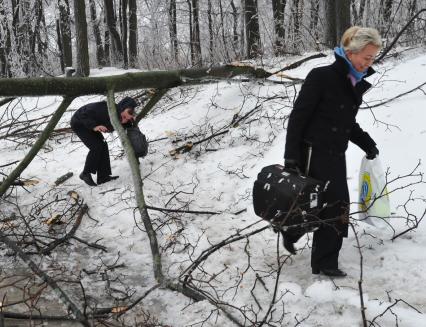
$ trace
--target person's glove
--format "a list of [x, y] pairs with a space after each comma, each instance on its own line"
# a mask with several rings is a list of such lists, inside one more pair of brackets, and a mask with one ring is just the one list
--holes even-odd
[[297, 161], [293, 159], [285, 159], [284, 162], [284, 166], [287, 170], [295, 172], [299, 174], [301, 173], [301, 171], [299, 167], [299, 165]]
[[369, 150], [366, 154], [366, 158], [369, 160], [372, 160], [376, 158], [376, 157], [379, 153], [379, 151], [375, 145], [374, 147]]

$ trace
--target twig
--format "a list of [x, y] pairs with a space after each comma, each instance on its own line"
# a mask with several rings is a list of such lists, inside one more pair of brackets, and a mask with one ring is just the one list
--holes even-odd
[[162, 212], [171, 212], [180, 213], [199, 214], [209, 214], [214, 215], [221, 214], [221, 212], [200, 211], [187, 210], [171, 209], [154, 207], [152, 206], [146, 205], [146, 208], [152, 210], [154, 210]]
[[57, 295], [62, 302], [66, 305], [67, 309], [71, 311], [76, 318], [82, 325], [86, 327], [91, 327], [87, 319], [76, 305], [51, 277], [37, 266], [22, 250], [15, 242], [11, 240], [0, 230], [0, 241], [4, 243], [18, 255], [38, 277], [48, 284]]
[[385, 49], [379, 57], [379, 58], [376, 59], [374, 63], [377, 63], [381, 61], [392, 48], [397, 42], [402, 35], [412, 22], [422, 13], [426, 11], [426, 8], [424, 8], [417, 12], [407, 23], [402, 29], [396, 36], [389, 46]]
[[367, 321], [365, 313], [366, 309], [364, 302], [364, 298], [362, 285], [363, 281], [363, 257], [359, 240], [357, 233], [353, 224], [354, 223], [349, 223], [354, 233], [357, 245], [357, 248], [359, 252], [360, 262], [360, 276], [358, 282], [358, 286], [360, 298], [361, 310], [361, 314], [363, 323], [363, 327], [367, 327]]
[[381, 106], [399, 98], [400, 98], [417, 90], [421, 90], [422, 87], [426, 85], [426, 82], [408, 91], [398, 95], [394, 97], [379, 103], [374, 105], [368, 105], [367, 103], [367, 107], [362, 107], [359, 109], [369, 109]]

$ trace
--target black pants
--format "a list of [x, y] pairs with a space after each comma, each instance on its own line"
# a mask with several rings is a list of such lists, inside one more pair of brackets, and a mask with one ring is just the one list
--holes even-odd
[[[338, 262], [339, 252], [342, 246], [343, 240], [342, 234], [334, 226], [325, 224], [313, 233], [313, 238], [311, 256], [311, 267], [315, 269], [338, 269]], [[296, 243], [304, 234], [304, 232], [296, 233], [282, 232], [283, 237], [291, 242]]]
[[[317, 269], [333, 269], [338, 268], [338, 260], [339, 252], [342, 246], [343, 238], [347, 236], [348, 232], [348, 224], [347, 224], [349, 204], [349, 195], [347, 183], [346, 166], [345, 155], [338, 156], [313, 149], [309, 175], [320, 180], [329, 181], [328, 188], [324, 195], [327, 206], [321, 212], [319, 218], [324, 221], [320, 228], [314, 232], [313, 237], [311, 260], [311, 267]], [[282, 232], [283, 236], [292, 242], [296, 242], [304, 233], [294, 233]]]
[[102, 134], [103, 133], [92, 131], [78, 125], [72, 125], [71, 126], [73, 130], [85, 145], [85, 146], [89, 148], [89, 152], [87, 155], [85, 164], [83, 172], [88, 173], [97, 174], [97, 180], [101, 179], [111, 175], [111, 169], [108, 146]]

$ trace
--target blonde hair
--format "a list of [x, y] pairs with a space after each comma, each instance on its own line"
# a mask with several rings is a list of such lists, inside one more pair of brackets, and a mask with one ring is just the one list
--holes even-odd
[[382, 43], [381, 38], [379, 33], [376, 29], [357, 26], [354, 26], [347, 29], [344, 33], [341, 40], [341, 45], [345, 51], [350, 51], [354, 53], [360, 52], [364, 48], [369, 44], [376, 45], [380, 50], [382, 47]]

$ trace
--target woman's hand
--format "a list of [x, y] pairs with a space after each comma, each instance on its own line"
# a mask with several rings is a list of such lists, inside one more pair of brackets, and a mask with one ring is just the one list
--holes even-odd
[[372, 160], [376, 158], [379, 153], [379, 151], [375, 145], [374, 147], [369, 150], [366, 154], [366, 157], [368, 160]]
[[108, 132], [108, 128], [102, 125], [99, 125], [95, 127], [94, 126], [93, 131], [98, 132], [104, 132], [102, 133]]

